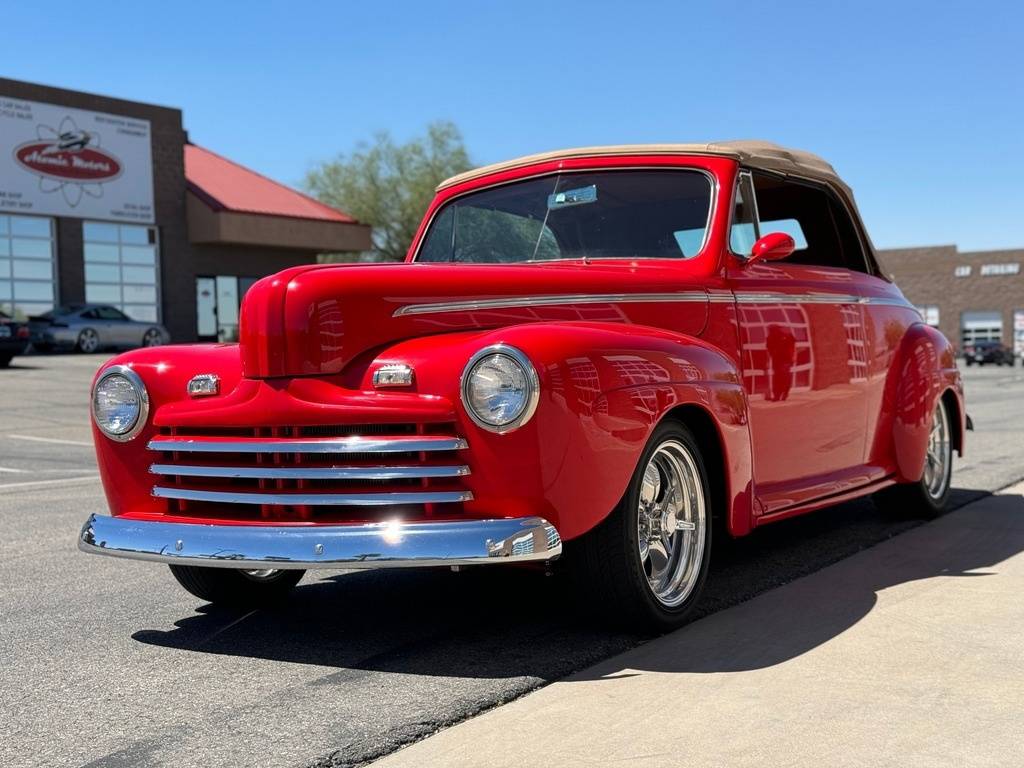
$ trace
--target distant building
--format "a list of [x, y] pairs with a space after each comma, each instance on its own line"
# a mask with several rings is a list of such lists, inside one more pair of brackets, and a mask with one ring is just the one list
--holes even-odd
[[[41, 314], [56, 305], [84, 302], [111, 304], [137, 319], [163, 322], [174, 341], [236, 339], [240, 297], [256, 279], [290, 266], [315, 262], [318, 253], [369, 250], [370, 228], [347, 215], [188, 141], [180, 110], [0, 78], [0, 309], [19, 316]], [[267, 153], [277, 151], [268, 140]]]
[[928, 323], [937, 327], [960, 349], [966, 344], [978, 340], [997, 340], [1013, 347], [1018, 356], [1024, 352], [1024, 249], [960, 252], [955, 245], [883, 250], [876, 252], [882, 269], [893, 278], [909, 300], [919, 307]]

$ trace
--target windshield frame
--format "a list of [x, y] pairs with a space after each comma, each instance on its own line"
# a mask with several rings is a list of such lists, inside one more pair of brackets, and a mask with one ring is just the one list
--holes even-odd
[[[561, 168], [530, 173], [512, 178], [481, 184], [452, 195], [433, 208], [427, 221], [418, 234], [415, 249], [405, 263], [477, 266], [514, 266], [523, 264], [622, 261], [637, 261], [667, 263], [691, 263], [701, 260], [705, 255], [711, 236], [720, 197], [720, 185], [718, 177], [712, 170], [701, 166], [676, 163], [669, 164], [605, 165], [596, 162], [593, 166]], [[621, 256], [573, 257], [546, 259], [535, 259], [507, 262], [422, 262], [418, 260], [421, 250], [429, 235], [436, 219], [453, 203], [465, 197], [487, 190], [518, 183], [553, 176], [566, 176], [598, 172], [615, 172], [660, 171], [667, 173], [694, 172], [702, 174], [708, 179], [710, 186], [709, 206], [701, 245], [693, 256], [682, 258]]]

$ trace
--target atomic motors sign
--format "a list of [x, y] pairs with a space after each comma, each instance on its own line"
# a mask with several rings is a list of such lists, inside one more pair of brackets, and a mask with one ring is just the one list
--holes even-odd
[[0, 96], [0, 213], [39, 214], [131, 222], [153, 223], [153, 191], [149, 121], [80, 110]]

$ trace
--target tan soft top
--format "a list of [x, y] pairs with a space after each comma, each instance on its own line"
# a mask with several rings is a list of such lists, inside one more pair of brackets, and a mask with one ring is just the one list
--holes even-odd
[[457, 175], [442, 182], [436, 189], [440, 190], [465, 181], [497, 172], [548, 161], [585, 157], [664, 154], [725, 156], [735, 159], [747, 167], [758, 168], [829, 183], [839, 188], [852, 200], [851, 192], [829, 163], [813, 153], [786, 148], [770, 142], [757, 140], [742, 140], [704, 143], [676, 144], [622, 145], [588, 147], [555, 151], [527, 156], [512, 160], [486, 166]]

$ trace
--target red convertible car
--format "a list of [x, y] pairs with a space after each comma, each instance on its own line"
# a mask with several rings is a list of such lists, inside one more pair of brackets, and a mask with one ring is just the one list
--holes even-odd
[[701, 594], [715, 538], [743, 536], [760, 526], [866, 494], [890, 495], [892, 507], [934, 516], [949, 499], [953, 451], [963, 452], [967, 421], [953, 350], [880, 271], [848, 187], [815, 155], [757, 141], [708, 144], [600, 147], [533, 156], [463, 174], [441, 184], [403, 264], [306, 266], [260, 280], [244, 298], [240, 343], [139, 349], [114, 359], [97, 374], [91, 397], [98, 461], [111, 513], [89, 517], [78, 542], [88, 552], [167, 563], [182, 586], [205, 601], [250, 604], [282, 597], [309, 569], [561, 562], [610, 615], [638, 623], [670, 628], [683, 622]]

